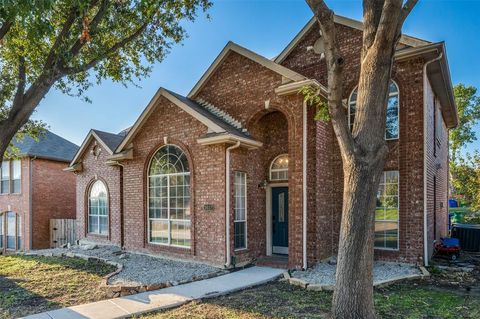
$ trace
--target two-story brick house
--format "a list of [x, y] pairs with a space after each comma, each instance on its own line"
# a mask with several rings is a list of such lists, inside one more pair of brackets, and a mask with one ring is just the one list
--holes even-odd
[[70, 173], [63, 171], [78, 150], [78, 146], [47, 130], [38, 140], [28, 137], [19, 142], [13, 141], [20, 154], [20, 159], [4, 159], [0, 171], [1, 180], [0, 185], [0, 252], [49, 248], [50, 244], [50, 219], [57, 218], [70, 218], [75, 219], [76, 215], [75, 208], [75, 177]]
[[[68, 169], [77, 173], [77, 213], [79, 236], [83, 239], [123, 246], [130, 250], [167, 254], [228, 266], [276, 255], [284, 256], [289, 267], [304, 268], [336, 253], [341, 214], [343, 179], [340, 155], [331, 124], [314, 120], [315, 110], [307, 105], [298, 91], [306, 85], [315, 85], [325, 94], [326, 70], [318, 24], [312, 19], [275, 59], [267, 59], [230, 41], [186, 97], [161, 88], [132, 127], [120, 134], [90, 132]], [[433, 241], [447, 233], [448, 129], [457, 126], [457, 117], [444, 44], [402, 36], [396, 52], [390, 90], [386, 136], [389, 153], [378, 195], [375, 230], [376, 258], [423, 264], [431, 256]], [[355, 104], [362, 36], [362, 22], [336, 16], [337, 34], [345, 61], [345, 114], [352, 123], [355, 117]]]

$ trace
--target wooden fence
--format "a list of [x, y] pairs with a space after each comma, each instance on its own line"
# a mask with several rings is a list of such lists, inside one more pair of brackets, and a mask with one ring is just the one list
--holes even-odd
[[60, 247], [69, 243], [73, 245], [76, 241], [76, 219], [50, 219], [50, 244], [51, 248], [55, 248]]

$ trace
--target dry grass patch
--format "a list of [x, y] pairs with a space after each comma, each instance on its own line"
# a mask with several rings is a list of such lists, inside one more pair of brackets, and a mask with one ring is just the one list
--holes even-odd
[[73, 258], [26, 256], [0, 256], [0, 319], [12, 318], [59, 308], [106, 299], [106, 295], [99, 287], [102, 277], [114, 271], [115, 267], [102, 263]]

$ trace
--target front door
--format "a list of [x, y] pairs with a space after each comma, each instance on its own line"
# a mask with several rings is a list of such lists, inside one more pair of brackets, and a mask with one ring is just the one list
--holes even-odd
[[288, 254], [288, 187], [276, 187], [272, 189], [272, 234], [273, 238], [272, 239], [273, 247], [272, 252], [275, 254]]

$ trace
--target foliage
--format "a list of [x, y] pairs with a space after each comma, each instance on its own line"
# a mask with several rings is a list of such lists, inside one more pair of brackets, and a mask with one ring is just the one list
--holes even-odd
[[316, 108], [315, 120], [320, 121], [326, 122], [330, 120], [330, 116], [327, 103], [321, 96], [318, 88], [311, 86], [305, 86], [300, 89], [299, 94], [303, 95], [305, 102], [312, 106]]
[[65, 94], [89, 100], [85, 95], [86, 89], [107, 79], [124, 85], [135, 84], [150, 73], [152, 64], [163, 60], [173, 44], [181, 42], [186, 36], [185, 21], [194, 21], [199, 11], [208, 9], [212, 4], [207, 0], [27, 0], [23, 1], [3, 0], [0, 6], [0, 128], [6, 131], [7, 125], [15, 125], [15, 132], [20, 130], [19, 139], [26, 134], [37, 136], [45, 127], [45, 123], [37, 121], [27, 121], [42, 98], [53, 87]]
[[467, 154], [461, 157], [458, 157], [456, 163], [451, 164], [452, 186], [452, 195], [466, 205], [471, 207], [472, 211], [476, 212], [480, 211], [480, 153], [477, 152], [473, 155]]
[[454, 166], [458, 158], [463, 147], [477, 139], [474, 127], [480, 119], [480, 96], [477, 96], [477, 89], [472, 86], [466, 86], [463, 84], [459, 84], [454, 87], [454, 96], [458, 111], [459, 123], [455, 129], [450, 130], [449, 136], [450, 144], [450, 157]]
[[5, 319], [22, 316], [68, 306], [97, 301], [108, 298], [100, 287], [103, 276], [115, 271], [115, 267], [103, 263], [87, 261], [75, 258], [42, 257], [32, 256], [0, 256], [0, 318]]

